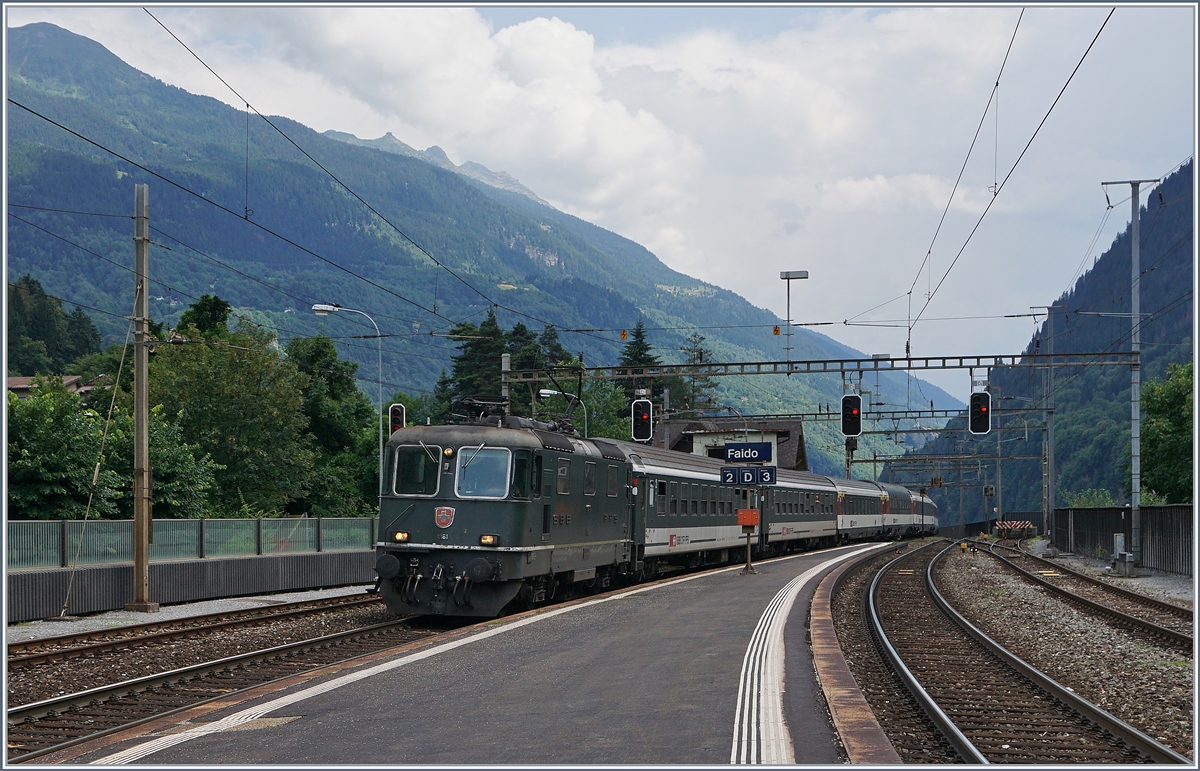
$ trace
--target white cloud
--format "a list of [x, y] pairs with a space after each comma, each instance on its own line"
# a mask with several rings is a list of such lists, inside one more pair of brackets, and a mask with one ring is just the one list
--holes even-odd
[[[962, 249], [961, 257], [926, 314], [933, 317], [1016, 312], [1047, 301], [1065, 287], [1104, 212], [1100, 180], [1159, 175], [1190, 154], [1194, 140], [1194, 8], [1120, 6], [965, 251], [963, 245], [992, 194], [1017, 159], [1109, 11], [1098, 7], [1028, 8], [1021, 21], [994, 105], [979, 125], [1021, 10], [1013, 7], [814, 9], [774, 32], [685, 24], [690, 9], [592, 9], [666, 25], [677, 11], [682, 32], [637, 35], [638, 44], [599, 45], [586, 27], [543, 16], [496, 28], [471, 8], [368, 8], [163, 8], [154, 11], [260, 109], [322, 129], [334, 128], [371, 138], [388, 131], [417, 148], [438, 143], [456, 163], [471, 160], [508, 172], [556, 206], [646, 244], [674, 268], [729, 288], [782, 315], [784, 294], [777, 271], [809, 268], [813, 278], [793, 296], [793, 316], [807, 321], [845, 319], [901, 295], [869, 318], [904, 317], [911, 285], [916, 309]], [[235, 103], [235, 99], [138, 8], [8, 8], [10, 26], [44, 18], [98, 40], [130, 63], [176, 85]], [[1032, 322], [922, 324], [914, 339], [923, 351], [1012, 351], [1024, 346]], [[863, 350], [903, 352], [904, 329], [837, 327], [836, 337]], [[940, 215], [977, 129], [974, 151], [944, 224]], [[937, 229], [930, 270], [916, 275]], [[1102, 248], [1125, 220], [1122, 213], [1099, 239]], [[983, 301], [967, 289], [982, 280], [989, 289]]]

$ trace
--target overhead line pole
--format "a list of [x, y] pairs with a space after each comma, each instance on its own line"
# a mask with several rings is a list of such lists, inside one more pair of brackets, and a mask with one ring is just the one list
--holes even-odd
[[1140, 565], [1142, 556], [1140, 506], [1140, 267], [1140, 208], [1139, 201], [1140, 185], [1158, 183], [1159, 179], [1145, 180], [1130, 180], [1102, 183], [1102, 185], [1117, 184], [1130, 184], [1131, 191], [1131, 351], [1135, 358], [1131, 365], [1131, 543], [1130, 547], [1135, 565]]
[[158, 612], [159, 604], [149, 600], [149, 548], [151, 539], [152, 509], [151, 470], [148, 444], [148, 345], [149, 341], [148, 278], [148, 256], [150, 240], [147, 184], [135, 184], [135, 287], [134, 412], [134, 476], [133, 480], [134, 506], [134, 601], [125, 605], [125, 610], [137, 612]]

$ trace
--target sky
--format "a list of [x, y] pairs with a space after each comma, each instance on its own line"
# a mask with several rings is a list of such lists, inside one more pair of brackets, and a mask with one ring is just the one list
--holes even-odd
[[[335, 129], [371, 139], [389, 132], [418, 149], [439, 145], [457, 165], [470, 160], [510, 174], [554, 206], [641, 243], [676, 270], [726, 288], [786, 319], [788, 289], [779, 272], [807, 269], [810, 279], [791, 282], [791, 318], [816, 329], [868, 354], [928, 356], [1018, 354], [1036, 329], [1031, 307], [1050, 304], [1129, 222], [1128, 185], [1103, 189], [1102, 181], [1160, 178], [1193, 154], [1196, 142], [1196, 6], [1138, 5], [1113, 6], [1021, 7], [1004, 6], [540, 7], [427, 7], [147, 6], [155, 15], [261, 112], [288, 116], [320, 131]], [[168, 83], [242, 107], [242, 103], [139, 7], [7, 5], [8, 28], [45, 20], [97, 40], [130, 64]], [[927, 378], [965, 399], [969, 374], [943, 371]]]

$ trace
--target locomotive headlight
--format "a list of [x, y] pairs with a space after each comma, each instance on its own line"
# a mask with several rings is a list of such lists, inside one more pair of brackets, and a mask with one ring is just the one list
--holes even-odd
[[498, 546], [500, 543], [500, 539], [499, 535], [493, 534], [484, 534], [480, 536], [480, 545], [485, 546]]
[[452, 457], [454, 453], [454, 449], [451, 447], [446, 447], [443, 451], [444, 455], [448, 458]]
[[393, 538], [394, 542], [399, 543], [406, 543], [409, 538], [409, 533], [406, 531], [398, 531], [393, 534]]

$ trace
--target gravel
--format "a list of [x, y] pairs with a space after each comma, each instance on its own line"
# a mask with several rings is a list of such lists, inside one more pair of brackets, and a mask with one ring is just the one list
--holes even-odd
[[[1132, 639], [1126, 631], [1081, 611], [1016, 575], [985, 553], [953, 551], [939, 566], [936, 577], [939, 589], [961, 614], [1000, 644], [1093, 703], [1184, 755], [1194, 759], [1193, 740], [1194, 659], [1167, 647]], [[1150, 586], [1160, 596], [1177, 601], [1182, 599], [1161, 586]]]
[[41, 620], [8, 625], [5, 632], [5, 644], [57, 636], [81, 633], [137, 624], [155, 623], [205, 614], [356, 594], [363, 595], [369, 586], [359, 586], [224, 599], [162, 606], [157, 613], [141, 613], [119, 610], [53, 621]]
[[[190, 637], [89, 655], [79, 658], [16, 669], [7, 673], [9, 707], [19, 706], [149, 675], [394, 620], [394, 616], [382, 604], [365, 608], [349, 608], [300, 618], [271, 620], [250, 626], [196, 634]], [[50, 624], [61, 628], [66, 624]], [[71, 632], [78, 628], [71, 624]]]

